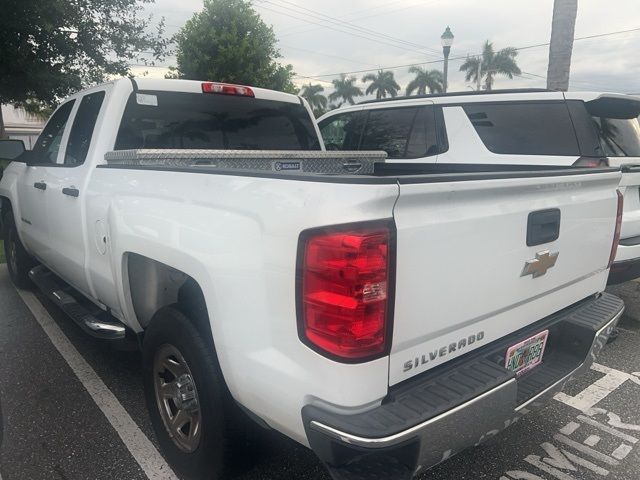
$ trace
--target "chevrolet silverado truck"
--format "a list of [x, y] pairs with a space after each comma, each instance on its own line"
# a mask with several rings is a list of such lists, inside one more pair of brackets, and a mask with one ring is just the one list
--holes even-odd
[[125, 79], [88, 89], [65, 100], [50, 118], [32, 152], [13, 141], [0, 142], [4, 158], [13, 159], [0, 183], [3, 234], [10, 277], [19, 289], [36, 285], [90, 336], [142, 349], [146, 401], [161, 449], [175, 471], [184, 478], [224, 478], [239, 426], [249, 419], [313, 449], [335, 479], [406, 479], [488, 439], [542, 403], [593, 362], [623, 312], [623, 301], [603, 292], [618, 243], [623, 203], [618, 189], [620, 169], [541, 166], [390, 164], [382, 152], [326, 152], [307, 103], [297, 96], [248, 87], [197, 81]]
[[459, 163], [545, 165], [599, 167], [608, 165], [622, 168], [622, 178], [619, 188], [625, 199], [620, 244], [608, 278], [611, 285], [640, 277], [640, 124], [637, 117], [640, 113], [640, 98], [636, 96], [598, 92], [557, 92], [540, 89], [514, 89], [471, 92], [456, 92], [365, 101], [357, 105], [344, 107], [325, 114], [318, 122], [328, 150], [385, 150], [392, 162]]

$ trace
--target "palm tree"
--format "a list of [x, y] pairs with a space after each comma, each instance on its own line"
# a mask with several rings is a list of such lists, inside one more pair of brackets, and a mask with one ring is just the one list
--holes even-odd
[[355, 103], [354, 97], [363, 96], [362, 90], [353, 84], [358, 80], [354, 77], [348, 77], [344, 74], [342, 74], [339, 79], [332, 80], [334, 87], [334, 91], [328, 96], [329, 100], [333, 102], [339, 100], [354, 105]]
[[396, 97], [400, 87], [396, 81], [395, 81], [393, 72], [380, 70], [375, 74], [371, 73], [366, 75], [362, 78], [362, 83], [371, 82], [371, 83], [367, 88], [365, 92], [368, 95], [375, 93], [377, 99], [386, 98], [388, 94], [392, 97]]
[[[460, 67], [460, 71], [466, 72], [465, 78], [467, 82], [471, 80], [478, 83], [484, 78], [485, 86], [485, 90], [492, 90], [495, 75], [504, 75], [511, 79], [516, 75], [520, 75], [521, 71], [516, 62], [515, 58], [519, 52], [514, 47], [508, 47], [496, 52], [491, 42], [487, 40], [484, 44], [481, 56], [468, 57]], [[477, 78], [480, 72], [480, 79]]]
[[423, 95], [427, 93], [427, 89], [431, 93], [442, 93], [443, 91], [444, 80], [442, 72], [438, 70], [429, 70], [416, 66], [411, 66], [408, 73], [415, 74], [415, 78], [407, 85], [406, 93], [409, 97], [416, 89], [418, 95]]
[[547, 89], [556, 90], [564, 91], [568, 90], [569, 84], [571, 61], [577, 12], [577, 0], [555, 0], [554, 3], [551, 38], [549, 52], [549, 58], [547, 78]]
[[322, 115], [326, 110], [328, 102], [327, 98], [322, 94], [324, 87], [318, 83], [314, 85], [310, 83], [303, 86], [299, 94], [306, 99], [317, 117], [318, 116]]

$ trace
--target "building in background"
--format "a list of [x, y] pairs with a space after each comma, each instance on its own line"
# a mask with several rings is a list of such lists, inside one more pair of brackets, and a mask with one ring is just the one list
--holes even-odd
[[31, 150], [44, 125], [44, 120], [27, 113], [22, 109], [18, 109], [10, 105], [1, 105], [2, 113], [5, 126], [5, 131], [9, 138], [23, 140], [26, 148]]

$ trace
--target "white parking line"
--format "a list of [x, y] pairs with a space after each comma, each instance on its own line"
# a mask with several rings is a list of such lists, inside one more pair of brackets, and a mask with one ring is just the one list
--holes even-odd
[[117, 399], [73, 345], [61, 330], [32, 292], [18, 291], [20, 296], [51, 341], [73, 371], [102, 412], [118, 434], [127, 448], [150, 480], [177, 480], [176, 476], [158, 451], [134, 421]]

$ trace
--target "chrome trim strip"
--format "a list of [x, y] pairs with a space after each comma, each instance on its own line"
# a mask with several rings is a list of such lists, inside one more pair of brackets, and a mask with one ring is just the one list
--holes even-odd
[[574, 375], [586, 366], [586, 365], [591, 363], [590, 360], [593, 354], [594, 349], [598, 340], [608, 328], [609, 328], [618, 321], [626, 308], [623, 307], [612, 319], [595, 334], [593, 342], [586, 360], [567, 375], [521, 405], [516, 408], [516, 412], [518, 412], [530, 405], [541, 397], [545, 395], [570, 379]]
[[397, 444], [405, 440], [416, 432], [448, 417], [478, 402], [515, 383], [516, 379], [512, 379], [476, 397], [469, 401], [454, 408], [435, 417], [406, 430], [390, 436], [379, 438], [367, 438], [345, 433], [316, 421], [315, 420], [310, 423], [310, 427], [337, 439], [349, 444], [371, 448], [383, 448]]

